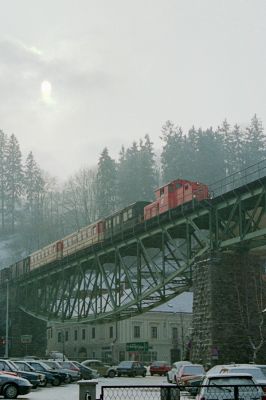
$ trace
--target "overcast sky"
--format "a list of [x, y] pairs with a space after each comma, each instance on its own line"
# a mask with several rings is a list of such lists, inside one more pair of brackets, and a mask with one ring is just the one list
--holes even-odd
[[103, 148], [107, 146], [112, 156], [116, 159], [122, 144], [130, 145], [134, 139], [138, 139], [148, 133], [158, 149], [160, 145], [159, 135], [162, 124], [169, 119], [187, 129], [193, 125], [204, 128], [219, 125], [226, 117], [230, 123], [246, 124], [256, 112], [265, 126], [266, 118], [266, 0], [64, 0], [1, 0], [0, 48], [0, 127], [8, 134], [14, 133], [19, 140], [23, 155], [32, 150], [42, 168], [61, 178], [65, 178], [82, 167], [95, 165]]

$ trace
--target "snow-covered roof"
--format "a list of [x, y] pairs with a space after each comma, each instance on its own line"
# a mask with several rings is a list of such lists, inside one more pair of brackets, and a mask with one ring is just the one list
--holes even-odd
[[163, 304], [152, 310], [158, 312], [171, 312], [176, 313], [181, 312], [192, 313], [193, 303], [193, 293], [191, 292], [183, 292], [183, 293]]

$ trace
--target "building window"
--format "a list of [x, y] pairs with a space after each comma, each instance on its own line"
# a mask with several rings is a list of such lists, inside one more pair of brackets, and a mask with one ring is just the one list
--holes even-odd
[[109, 338], [113, 338], [113, 326], [110, 326], [109, 331]]
[[178, 328], [177, 327], [173, 327], [172, 330], [172, 339], [173, 339], [177, 340], [178, 338]]
[[133, 331], [134, 338], [140, 338], [140, 326], [134, 326], [134, 333]]
[[65, 341], [67, 342], [69, 339], [69, 333], [67, 330], [65, 333]]
[[86, 331], [83, 327], [82, 332], [82, 340], [85, 340], [86, 336]]
[[58, 339], [57, 337], [58, 341], [57, 339], [58, 343], [60, 343], [62, 342], [62, 332], [58, 332]]
[[151, 329], [151, 338], [156, 339], [157, 339], [158, 335], [158, 331], [156, 326], [152, 326]]
[[74, 332], [74, 340], [77, 341], [78, 339], [78, 332], [76, 329]]
[[119, 361], [124, 361], [125, 359], [125, 351], [119, 351]]
[[92, 337], [94, 340], [95, 336], [95, 327], [92, 327]]

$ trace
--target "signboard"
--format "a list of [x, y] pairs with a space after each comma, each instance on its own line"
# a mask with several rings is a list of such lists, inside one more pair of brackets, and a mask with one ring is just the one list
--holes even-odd
[[31, 344], [32, 342], [32, 335], [21, 335], [21, 343], [26, 344]]
[[129, 342], [131, 343], [126, 343], [126, 351], [131, 352], [147, 352], [149, 348], [148, 342]]

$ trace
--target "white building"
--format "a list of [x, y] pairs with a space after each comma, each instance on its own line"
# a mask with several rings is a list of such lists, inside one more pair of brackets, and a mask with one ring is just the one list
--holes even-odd
[[116, 363], [123, 360], [133, 359], [148, 362], [155, 360], [164, 360], [169, 362], [173, 362], [186, 357], [189, 352], [189, 345], [191, 333], [192, 315], [192, 293], [184, 293], [167, 303], [158, 307], [152, 311], [124, 320], [111, 323], [101, 324], [74, 324], [67, 323], [48, 326], [47, 331], [47, 351], [56, 350], [62, 352], [70, 359], [100, 359], [106, 362], [111, 361]]

